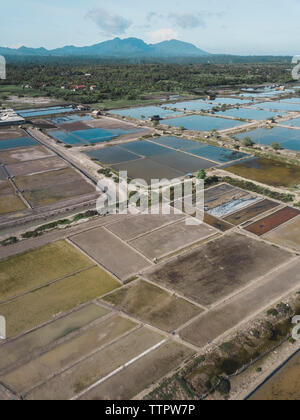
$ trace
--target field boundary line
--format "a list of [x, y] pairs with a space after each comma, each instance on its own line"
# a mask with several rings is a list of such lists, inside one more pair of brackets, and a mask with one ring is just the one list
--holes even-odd
[[120, 279], [113, 273], [107, 268], [103, 265], [98, 262], [92, 257], [84, 250], [78, 245], [69, 238], [64, 239], [71, 245], [76, 248], [76, 249], [87, 257], [97, 266], [103, 270], [104, 270], [110, 275], [117, 281], [122, 285], [124, 284], [121, 279]]
[[[76, 361], [58, 371], [56, 371], [52, 374], [47, 377], [43, 380], [30, 388], [23, 391], [25, 392], [20, 394], [25, 397], [33, 391], [38, 388], [44, 385], [51, 380], [61, 375], [77, 366], [101, 352], [113, 345], [124, 338], [143, 328], [143, 326], [135, 321], [135, 326], [131, 329], [126, 331], [121, 335], [117, 337], [110, 342], [105, 344], [100, 347], [95, 349], [91, 352], [85, 355]], [[113, 315], [121, 317], [121, 314], [114, 313]], [[95, 328], [101, 324], [99, 321], [99, 324], [95, 325]], [[73, 339], [71, 337], [70, 341]], [[54, 348], [53, 350], [55, 350], [55, 346]], [[43, 354], [47, 354], [47, 352]]]
[[26, 291], [21, 294], [0, 302], [0, 305], [6, 304], [16, 300], [25, 296], [31, 293], [33, 293], [44, 288], [52, 285], [56, 283], [64, 280], [76, 275], [92, 269], [92, 268], [96, 268], [96, 264], [94, 264], [90, 266], [76, 271], [72, 273], [66, 275], [62, 277], [49, 282], [41, 285], [35, 288], [28, 291]]
[[133, 364], [147, 355], [156, 350], [166, 343], [167, 343], [168, 339], [165, 339], [160, 342], [144, 352], [132, 359], [131, 360], [115, 370], [105, 377], [95, 383], [82, 392], [76, 395], [75, 397], [71, 398], [71, 401], [76, 400], [90, 391], [103, 383], [120, 372]]

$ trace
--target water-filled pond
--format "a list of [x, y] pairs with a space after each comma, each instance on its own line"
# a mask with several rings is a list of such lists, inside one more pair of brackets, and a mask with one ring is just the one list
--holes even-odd
[[82, 115], [72, 114], [72, 115], [56, 117], [49, 120], [51, 122], [54, 124], [66, 124], [76, 122], [92, 120], [93, 118], [90, 114]]
[[300, 182], [300, 166], [293, 165], [269, 159], [261, 158], [250, 158], [239, 162], [224, 166], [223, 168], [227, 171], [242, 177], [246, 179], [255, 181], [275, 187], [285, 187], [289, 188], [299, 184]]
[[145, 107], [131, 108], [115, 110], [111, 110], [110, 113], [122, 116], [129, 117], [137, 119], [144, 120], [148, 119], [153, 116], [158, 115], [161, 117], [173, 116], [180, 115], [180, 112], [176, 112], [169, 109], [164, 109], [163, 107], [153, 106], [149, 106]]
[[241, 126], [246, 123], [239, 121], [213, 117], [204, 116], [200, 115], [189, 115], [191, 116], [180, 117], [164, 121], [165, 124], [175, 127], [183, 127], [188, 130], [199, 131], [223, 130], [224, 130], [236, 127]]
[[300, 130], [293, 129], [280, 127], [275, 127], [271, 129], [263, 128], [257, 129], [249, 132], [240, 134], [235, 137], [241, 140], [246, 137], [250, 137], [255, 143], [265, 145], [271, 145], [274, 143], [280, 143], [283, 148], [295, 151], [300, 151]]
[[63, 107], [59, 106], [54, 107], [44, 108], [30, 109], [17, 111], [18, 114], [24, 118], [37, 117], [41, 116], [57, 114], [73, 112], [74, 110], [72, 106]]
[[14, 138], [0, 141], [0, 150], [10, 149], [23, 147], [32, 146], [36, 145], [38, 143], [32, 139], [28, 137], [22, 137], [20, 138]]
[[260, 108], [265, 110], [284, 111], [295, 111], [300, 112], [300, 103], [293, 103], [281, 101], [273, 101], [271, 102], [259, 103], [255, 105], [255, 108]]
[[277, 113], [273, 111], [262, 110], [246, 108], [241, 108], [235, 109], [237, 108], [233, 109], [227, 110], [224, 112], [218, 112], [218, 114], [216, 115], [223, 116], [233, 117], [237, 118], [253, 120], [266, 120], [273, 117], [276, 117]]
[[114, 129], [106, 130], [98, 128], [93, 129], [80, 130], [69, 132], [62, 130], [53, 130], [48, 132], [51, 136], [57, 140], [64, 142], [65, 144], [77, 146], [83, 145], [94, 144], [109, 141], [119, 136], [127, 134], [135, 133], [141, 131], [137, 129], [131, 130]]

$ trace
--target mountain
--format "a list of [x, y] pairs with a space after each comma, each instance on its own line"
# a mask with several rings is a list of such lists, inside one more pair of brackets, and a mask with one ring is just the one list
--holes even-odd
[[139, 58], [154, 57], [162, 58], [165, 57], [193, 57], [208, 56], [210, 54], [198, 48], [192, 44], [176, 40], [167, 41], [156, 44], [147, 44], [142, 40], [135, 38], [129, 38], [125, 39], [115, 38], [115, 39], [90, 46], [83, 47], [67, 46], [52, 50], [48, 50], [44, 48], [28, 48], [24, 46], [18, 49], [4, 48], [0, 47], [0, 55], [29, 56], [42, 56], [40, 57], [50, 56], [65, 57], [70, 56], [79, 57], [77, 56], [96, 57]]

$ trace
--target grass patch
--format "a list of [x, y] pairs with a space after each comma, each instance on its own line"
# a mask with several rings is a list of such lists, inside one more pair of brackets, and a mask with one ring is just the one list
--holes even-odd
[[71, 276], [65, 279], [44, 287], [8, 303], [0, 305], [0, 313], [7, 318], [7, 331], [8, 337], [16, 336], [41, 324], [64, 312], [69, 311], [89, 301], [96, 299], [120, 286], [118, 282], [105, 271], [98, 267], [93, 267], [83, 272]]
[[0, 300], [5, 300], [19, 295], [25, 292], [57, 279], [73, 273], [79, 270], [93, 266], [94, 264], [91, 260], [76, 250], [76, 248], [64, 241], [60, 241], [32, 251], [9, 258], [0, 262]]

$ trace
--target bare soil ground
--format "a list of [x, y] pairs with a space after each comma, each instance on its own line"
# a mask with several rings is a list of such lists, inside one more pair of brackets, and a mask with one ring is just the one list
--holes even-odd
[[136, 327], [135, 323], [127, 319], [117, 316], [101, 322], [95, 326], [88, 329], [77, 336], [68, 340], [46, 353], [26, 364], [0, 377], [2, 382], [18, 393], [24, 394], [26, 390], [31, 389], [55, 374], [71, 366], [80, 360], [129, 331]]
[[19, 366], [29, 362], [33, 358], [38, 357], [41, 353], [54, 346], [57, 341], [69, 337], [71, 333], [73, 335], [88, 324], [109, 314], [109, 310], [98, 305], [94, 304], [90, 304], [62, 318], [55, 320], [49, 324], [19, 338], [4, 344], [0, 346], [0, 374], [3, 375], [5, 371], [10, 371]]
[[171, 261], [151, 269], [146, 273], [146, 277], [153, 281], [171, 289], [180, 292], [192, 300], [204, 305], [210, 305], [222, 299], [243, 287], [248, 285], [257, 278], [268, 273], [271, 269], [287, 261], [291, 258], [291, 254], [261, 242], [239, 234], [233, 233], [222, 237], [206, 244], [198, 249], [190, 253], [179, 257]]
[[66, 168], [68, 166], [66, 162], [62, 159], [54, 156], [55, 157], [50, 157], [46, 159], [38, 159], [33, 161], [29, 161], [20, 163], [10, 164], [7, 168], [10, 174], [15, 177], [41, 173], [44, 172]]
[[163, 226], [177, 221], [183, 218], [183, 215], [139, 215], [128, 219], [125, 224], [122, 220], [108, 227], [108, 229], [123, 240], [128, 241], [153, 230], [153, 229], [157, 229]]
[[13, 150], [5, 151], [0, 153], [0, 162], [5, 165], [8, 165], [16, 163], [37, 160], [44, 158], [48, 158], [56, 155], [42, 146], [33, 146], [35, 147], [18, 148]]
[[136, 318], [169, 332], [176, 330], [180, 326], [186, 323], [186, 322], [202, 312], [202, 310], [183, 299], [173, 295], [158, 287], [144, 281], [139, 281], [102, 298], [106, 302]]
[[16, 177], [15, 182], [19, 189], [23, 192], [24, 196], [28, 201], [34, 207], [56, 203], [67, 199], [68, 198], [75, 197], [87, 194], [91, 194], [95, 192], [95, 187], [87, 182], [81, 175], [71, 168], [56, 170], [58, 171], [46, 172], [41, 174]]
[[111, 378], [96, 388], [89, 392], [80, 399], [85, 400], [128, 400], [132, 399], [138, 394], [153, 383], [157, 381], [170, 371], [178, 366], [186, 359], [191, 357], [194, 353], [192, 350], [179, 343], [169, 342], [160, 348], [152, 352], [143, 358]]
[[215, 234], [216, 230], [204, 224], [193, 226], [188, 226], [184, 219], [184, 221], [164, 227], [156, 231], [152, 232], [130, 242], [131, 245], [150, 259], [160, 258], [180, 249], [187, 247], [193, 243], [202, 241], [204, 239]]
[[111, 272], [115, 274], [120, 279], [124, 281], [135, 275], [138, 272], [150, 266], [150, 263], [144, 258], [130, 247], [103, 228], [99, 228], [73, 237], [71, 239], [72, 241]]
[[300, 280], [300, 265], [299, 260], [290, 264], [276, 273], [269, 274], [261, 284], [246, 291], [242, 294], [235, 297], [226, 303], [204, 314], [197, 320], [181, 331], [180, 335], [184, 339], [200, 347], [204, 346], [252, 315], [253, 316], [263, 308], [267, 307], [277, 300], [283, 295], [285, 295], [299, 284]]
[[24, 137], [24, 133], [22, 130], [18, 129], [1, 128], [0, 135], [0, 141], [3, 140], [15, 138]]
[[269, 233], [264, 236], [264, 239], [284, 247], [295, 249], [296, 251], [300, 251], [300, 217], [298, 216], [290, 222]]
[[58, 400], [70, 399], [74, 397], [79, 393], [83, 391], [100, 379], [105, 377], [118, 368], [160, 342], [163, 337], [147, 328], [140, 328], [108, 346], [98, 352], [65, 372], [49, 381], [26, 396], [26, 399], [37, 400]]

